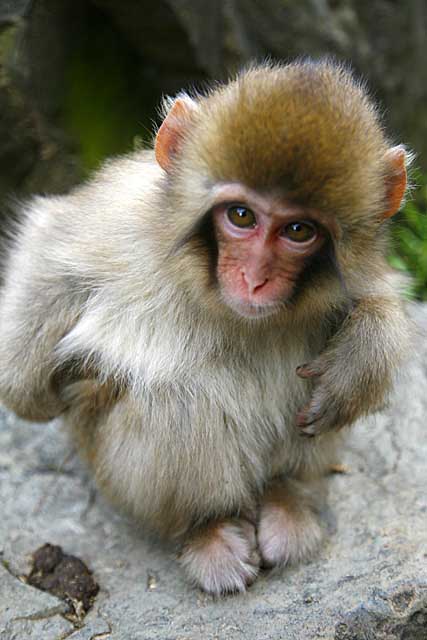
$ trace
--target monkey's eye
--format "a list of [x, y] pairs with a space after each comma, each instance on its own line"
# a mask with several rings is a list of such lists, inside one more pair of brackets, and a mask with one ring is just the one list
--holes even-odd
[[285, 226], [281, 232], [281, 235], [296, 243], [302, 243], [307, 242], [313, 238], [314, 238], [317, 232], [314, 224], [307, 222], [303, 222], [295, 221]]
[[249, 209], [243, 206], [236, 205], [228, 208], [227, 213], [228, 218], [231, 223], [236, 227], [245, 228], [254, 227], [256, 224], [256, 218], [254, 213]]

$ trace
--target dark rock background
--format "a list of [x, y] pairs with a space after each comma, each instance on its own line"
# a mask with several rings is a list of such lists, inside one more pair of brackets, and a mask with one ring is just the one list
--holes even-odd
[[0, 0], [0, 205], [10, 193], [19, 195], [35, 192], [61, 192], [81, 179], [107, 155], [127, 150], [150, 139], [159, 99], [163, 93], [173, 94], [182, 88], [201, 87], [210, 79], [223, 79], [253, 59], [291, 59], [297, 56], [331, 54], [350, 63], [358, 73], [367, 78], [372, 92], [382, 104], [386, 122], [394, 139], [407, 143], [416, 150], [420, 167], [427, 169], [427, 66], [424, 59], [427, 46], [427, 3], [423, 0], [298, 0], [218, 0], [211, 2], [187, 0]]

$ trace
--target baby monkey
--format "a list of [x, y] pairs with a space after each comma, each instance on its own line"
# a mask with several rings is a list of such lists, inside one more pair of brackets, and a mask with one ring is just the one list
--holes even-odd
[[184, 94], [164, 103], [164, 120], [157, 133], [154, 151], [140, 151], [108, 162], [94, 178], [65, 196], [34, 199], [25, 206], [6, 261], [0, 304], [0, 399], [21, 417], [43, 421], [62, 415], [100, 487], [152, 530], [178, 543], [180, 563], [193, 582], [212, 594], [245, 590], [262, 568], [310, 559], [323, 539], [319, 517], [323, 478], [343, 438], [341, 428], [382, 407], [408, 344], [408, 325], [391, 271], [386, 264], [387, 219], [398, 211], [405, 193], [407, 154], [402, 146], [391, 146], [365, 89], [344, 68], [329, 61], [254, 66], [230, 82], [194, 99]]

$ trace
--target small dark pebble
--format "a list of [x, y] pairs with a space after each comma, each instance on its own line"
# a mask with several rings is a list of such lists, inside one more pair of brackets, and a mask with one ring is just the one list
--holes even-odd
[[61, 547], [47, 543], [33, 553], [33, 567], [27, 579], [27, 583], [41, 590], [46, 591], [68, 602], [75, 608], [77, 603], [84, 614], [90, 609], [99, 590], [99, 586], [93, 577], [92, 573], [80, 559], [74, 556], [64, 553]]

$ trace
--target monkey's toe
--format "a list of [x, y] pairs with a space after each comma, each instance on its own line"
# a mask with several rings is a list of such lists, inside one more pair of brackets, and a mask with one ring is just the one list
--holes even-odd
[[313, 556], [322, 541], [323, 535], [322, 530], [316, 515], [307, 506], [300, 510], [290, 509], [285, 505], [274, 504], [266, 501], [261, 507], [260, 518], [258, 529], [258, 546], [261, 557], [262, 566], [266, 568], [288, 564], [295, 564], [307, 560]]
[[248, 586], [253, 583], [258, 574], [260, 561], [256, 546], [255, 528], [248, 520], [238, 519], [229, 519], [214, 522], [193, 534], [183, 549], [180, 557], [180, 561], [190, 580], [207, 592], [216, 595], [245, 591]]

